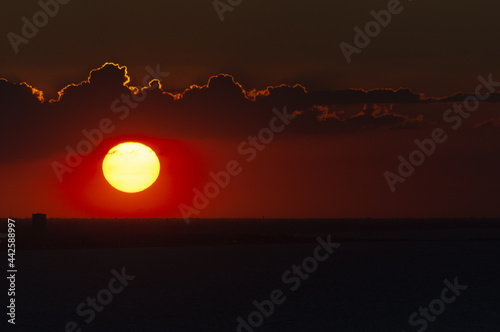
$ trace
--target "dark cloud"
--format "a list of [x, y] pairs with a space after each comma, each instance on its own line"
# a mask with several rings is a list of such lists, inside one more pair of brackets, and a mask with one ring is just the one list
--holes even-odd
[[[393, 89], [326, 91], [310, 92], [302, 85], [279, 85], [260, 90], [247, 91], [229, 75], [221, 74], [211, 77], [206, 85], [200, 86], [194, 85], [181, 92], [175, 93], [167, 91], [169, 77], [161, 83], [157, 80], [152, 80], [144, 87], [139, 88], [131, 86], [126, 67], [107, 62], [100, 68], [93, 70], [86, 81], [69, 85], [60, 91], [58, 100], [45, 100], [41, 92], [24, 83], [16, 84], [0, 79], [1, 130], [3, 142], [10, 142], [1, 146], [0, 151], [7, 161], [45, 157], [65, 154], [65, 146], [74, 146], [84, 138], [82, 131], [98, 128], [103, 118], [108, 118], [116, 129], [108, 135], [148, 135], [153, 137], [183, 139], [188, 138], [245, 137], [268, 125], [273, 108], [281, 109], [286, 106], [288, 111], [300, 113], [299, 120], [294, 121], [285, 134], [289, 135], [312, 134], [327, 134], [371, 128], [413, 128], [426, 123], [423, 114], [410, 116], [396, 111], [395, 105], [410, 104], [426, 104], [446, 100], [426, 98], [407, 89]], [[456, 97], [448, 97], [445, 102], [450, 102], [451, 98], [464, 99]]]
[[393, 128], [414, 127], [424, 123], [423, 115], [420, 115], [415, 118], [411, 118], [406, 115], [398, 114], [392, 111], [393, 104], [381, 104], [383, 105], [375, 104], [366, 104], [363, 111], [350, 118], [350, 122], [358, 125], [363, 128], [372, 127], [388, 126]]
[[[446, 102], [457, 102], [461, 103], [468, 97], [474, 97], [474, 94], [467, 94], [460, 92], [462, 93], [457, 93], [447, 97], [439, 98], [434, 99], [435, 101], [448, 103]], [[489, 97], [484, 101], [486, 102], [500, 102], [500, 93], [496, 92], [495, 93], [491, 93]]]
[[500, 118], [494, 118], [492, 119], [486, 120], [478, 123], [474, 125], [474, 129], [500, 128]]

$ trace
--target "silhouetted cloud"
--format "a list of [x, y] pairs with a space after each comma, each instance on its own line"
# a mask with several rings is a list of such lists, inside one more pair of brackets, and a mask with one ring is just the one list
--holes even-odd
[[483, 121], [476, 124], [474, 126], [475, 129], [490, 128], [500, 128], [500, 118], [496, 117], [498, 118], [495, 118]]
[[[57, 100], [45, 100], [42, 92], [25, 83], [17, 84], [0, 79], [1, 133], [4, 142], [9, 141], [13, 144], [3, 144], [0, 148], [4, 161], [38, 158], [64, 154], [66, 145], [73, 146], [82, 139], [82, 130], [96, 129], [103, 118], [109, 118], [117, 129], [111, 135], [132, 135], [136, 134], [167, 138], [244, 137], [268, 125], [274, 108], [282, 109], [285, 105], [289, 111], [299, 113], [300, 117], [287, 130], [287, 135], [307, 135], [336, 133], [371, 128], [412, 128], [426, 124], [424, 111], [412, 117], [402, 111], [404, 104], [426, 104], [463, 100], [464, 94], [441, 98], [427, 98], [406, 88], [366, 90], [356, 89], [337, 91], [308, 91], [302, 84], [272, 86], [262, 90], [245, 90], [231, 75], [221, 74], [211, 77], [206, 85], [201, 86], [193, 85], [178, 93], [168, 92], [168, 77], [162, 85], [157, 79], [148, 79], [143, 87], [130, 86], [127, 68], [113, 63], [106, 63], [101, 67], [91, 71], [87, 80], [67, 86], [59, 92]], [[489, 101], [498, 101], [498, 94], [493, 94]]]

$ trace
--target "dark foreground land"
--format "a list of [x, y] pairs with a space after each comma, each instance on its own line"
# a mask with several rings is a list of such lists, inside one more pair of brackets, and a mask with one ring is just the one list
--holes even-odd
[[[6, 331], [65, 331], [66, 323], [73, 321], [83, 331], [238, 331], [238, 316], [247, 321], [250, 314], [258, 309], [254, 303], [269, 300], [274, 289], [282, 292], [282, 304], [275, 304], [273, 310], [253, 331], [416, 331], [500, 331], [500, 241], [500, 221], [493, 220], [194, 220], [188, 226], [181, 220], [65, 220], [49, 219], [45, 233], [32, 231], [30, 220], [17, 220], [16, 327], [7, 326]], [[114, 270], [121, 272], [124, 267], [126, 274], [136, 277], [105, 305], [100, 306], [91, 320], [87, 305], [80, 307], [88, 313], [78, 315], [77, 308], [89, 298], [96, 298], [101, 290], [108, 289]], [[459, 284], [468, 286], [437, 314], [428, 311], [430, 320], [420, 315], [413, 317], [421, 323], [410, 325], [408, 317], [433, 303], [437, 310], [448, 279], [452, 284], [456, 277]], [[330, 253], [311, 270], [301, 276], [293, 273], [293, 265], [302, 266], [309, 257], [314, 257], [318, 235], [326, 242], [329, 234], [340, 245]]]
[[192, 219], [188, 224], [182, 219], [91, 219], [48, 219], [46, 230], [33, 230], [31, 219], [16, 219], [17, 231], [17, 249], [70, 248], [100, 248], [145, 247], [189, 245], [241, 244], [301, 243], [314, 242], [318, 236], [332, 235], [337, 241], [367, 241], [460, 240], [500, 240], [500, 220], [494, 219]]

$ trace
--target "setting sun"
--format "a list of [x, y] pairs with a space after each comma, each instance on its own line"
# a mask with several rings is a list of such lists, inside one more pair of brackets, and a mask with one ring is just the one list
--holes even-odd
[[117, 145], [109, 150], [103, 161], [102, 167], [104, 176], [111, 186], [121, 191], [129, 193], [134, 193], [142, 191], [148, 188], [155, 182], [159, 175], [160, 171], [160, 162], [155, 152], [149, 147], [140, 143], [134, 142], [127, 142]]

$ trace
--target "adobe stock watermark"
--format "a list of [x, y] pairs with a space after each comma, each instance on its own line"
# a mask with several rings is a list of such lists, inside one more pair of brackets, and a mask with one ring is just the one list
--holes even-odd
[[[194, 195], [191, 204], [187, 205], [183, 203], [179, 204], [178, 208], [185, 222], [189, 224], [191, 215], [197, 215], [209, 205], [210, 201], [219, 195], [222, 189], [224, 189], [230, 184], [231, 178], [240, 174], [243, 170], [242, 164], [238, 161], [233, 159], [227, 162], [225, 169], [221, 170], [216, 173], [212, 171], [208, 173], [212, 181], [206, 183], [202, 190], [197, 188], [193, 188]], [[269, 120], [269, 126], [261, 129], [256, 136], [249, 136], [237, 146], [238, 155], [245, 156], [245, 161], [249, 163], [255, 160], [259, 152], [263, 151], [266, 147], [269, 144], [275, 139], [275, 135], [285, 130], [285, 129], [296, 116], [294, 113], [288, 113], [286, 105], [281, 112], [274, 108], [272, 112], [276, 115]]]
[[[385, 171], [383, 175], [392, 193], [396, 192], [396, 184], [405, 182], [415, 172], [416, 168], [424, 164], [427, 158], [433, 155], [437, 149], [438, 145], [443, 143], [449, 138], [445, 130], [439, 127], [432, 129], [431, 138], [427, 138], [420, 140], [415, 138], [414, 143], [417, 147], [409, 153], [406, 159], [402, 154], [397, 157], [399, 164], [397, 168], [397, 174], [390, 171]], [[445, 123], [449, 124], [453, 131], [458, 130], [462, 125], [463, 120], [469, 118], [473, 112], [479, 108], [480, 102], [484, 102], [489, 98], [496, 88], [500, 87], [500, 82], [493, 81], [491, 72], [486, 80], [481, 74], [477, 79], [481, 82], [476, 86], [475, 95], [470, 95], [466, 97], [462, 103], [454, 103], [452, 108], [447, 109], [442, 116]], [[483, 90], [489, 91], [487, 93], [481, 94]]]
[[225, 21], [224, 20], [224, 13], [227, 12], [231, 12], [244, 1], [242, 0], [214, 0], [212, 3], [217, 14], [221, 22]]
[[400, 14], [403, 10], [405, 8], [401, 5], [400, 0], [388, 0], [386, 8], [388, 9], [383, 9], [377, 12], [374, 9], [369, 12], [374, 19], [366, 23], [364, 27], [364, 31], [356, 25], [353, 29], [355, 33], [353, 40], [354, 46], [344, 41], [339, 44], [339, 46], [348, 64], [352, 63], [352, 54], [360, 54], [362, 50], [370, 44], [372, 38], [376, 38], [381, 33], [382, 29], [387, 27], [391, 23], [393, 14], [394, 15]]
[[[76, 312], [83, 320], [86, 324], [90, 324], [95, 318], [97, 313], [102, 312], [106, 306], [110, 304], [113, 300], [113, 296], [119, 294], [129, 285], [129, 281], [133, 280], [137, 277], [126, 274], [125, 268], [122, 268], [119, 274], [115, 269], [111, 270], [113, 276], [109, 281], [107, 287], [98, 291], [96, 297], [87, 297], [85, 301], [77, 305]], [[83, 332], [76, 321], [68, 321], [65, 325], [65, 332]]]
[[41, 9], [33, 14], [31, 20], [24, 16], [21, 19], [23, 24], [21, 28], [21, 35], [11, 32], [6, 35], [16, 55], [20, 52], [19, 47], [22, 44], [28, 44], [31, 39], [35, 38], [41, 28], [45, 27], [49, 22], [53, 18], [59, 13], [60, 5], [67, 5], [71, 0], [39, 0], [38, 4]]
[[426, 330], [429, 324], [435, 321], [437, 317], [445, 311], [446, 306], [452, 303], [460, 296], [462, 291], [466, 290], [469, 286], [459, 284], [458, 277], [454, 277], [453, 283], [446, 279], [442, 282], [447, 286], [440, 292], [440, 297], [432, 300], [427, 307], [419, 307], [419, 310], [411, 314], [408, 319], [408, 323], [413, 327], [417, 328], [417, 332], [422, 332]]
[[[102, 118], [98, 124], [97, 127], [89, 130], [85, 129], [81, 132], [84, 138], [78, 142], [74, 148], [69, 145], [66, 146], [66, 153], [65, 163], [61, 163], [57, 161], [52, 162], [52, 167], [59, 181], [62, 182], [64, 173], [70, 173], [82, 163], [84, 157], [89, 155], [95, 148], [101, 144], [106, 134], [110, 134], [117, 128], [111, 118]], [[119, 119], [123, 121], [129, 117], [131, 109], [137, 108], [139, 104], [147, 98], [148, 94], [147, 89], [141, 89], [136, 87], [141, 92], [136, 94], [132, 89], [129, 93], [124, 93], [118, 98], [113, 101], [110, 106], [112, 113], [117, 114]], [[146, 88], [151, 80], [157, 80], [162, 84], [165, 78], [171, 74], [167, 72], [161, 72], [159, 63], [154, 70], [150, 65], [145, 68], [148, 73], [143, 79], [143, 86]]]
[[[300, 265], [294, 265], [283, 273], [281, 277], [282, 283], [288, 287], [289, 291], [293, 292], [300, 288], [302, 281], [309, 279], [310, 275], [316, 272], [319, 266], [319, 262], [324, 262], [333, 254], [334, 250], [340, 247], [340, 243], [331, 242], [331, 235], [328, 235], [325, 242], [320, 236], [316, 240], [318, 244], [314, 250], [312, 256], [304, 258]], [[245, 319], [238, 315], [237, 319], [238, 325], [236, 329], [237, 332], [252, 332], [263, 324], [265, 319], [270, 317], [274, 313], [276, 306], [280, 305], [286, 302], [287, 298], [284, 291], [280, 288], [275, 288], [270, 293], [269, 298], [260, 302], [255, 299], [252, 303], [257, 310], [251, 312]]]

